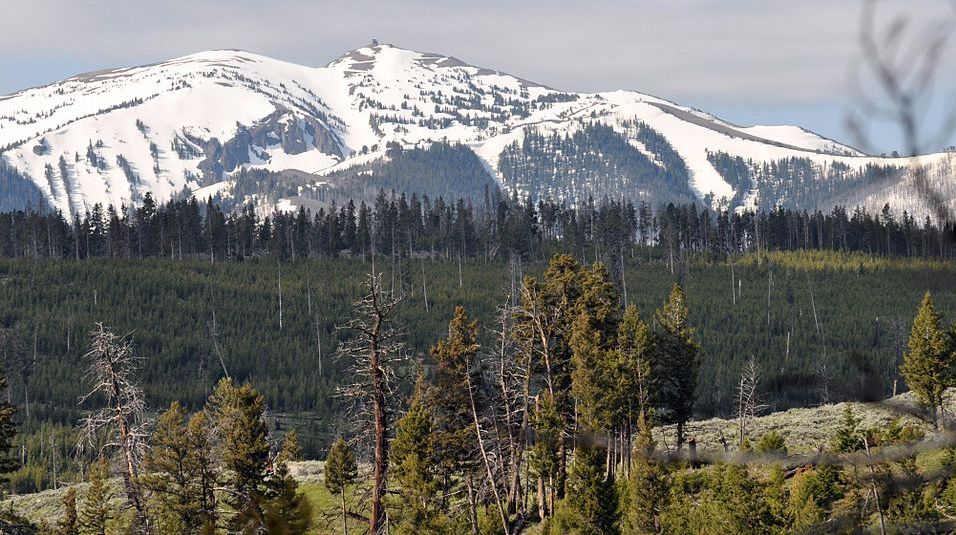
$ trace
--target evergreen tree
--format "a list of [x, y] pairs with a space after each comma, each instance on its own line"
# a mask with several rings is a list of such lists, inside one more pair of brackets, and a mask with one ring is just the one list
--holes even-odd
[[558, 504], [554, 517], [548, 525], [549, 533], [555, 534], [586, 535], [606, 535], [619, 533], [618, 502], [614, 482], [605, 477], [605, 448], [589, 444], [579, 444], [574, 453], [574, 458], [568, 477], [566, 497]]
[[620, 423], [618, 418], [620, 414], [618, 403], [623, 401], [623, 397], [618, 397], [616, 356], [613, 350], [618, 330], [618, 301], [616, 293], [602, 264], [597, 264], [590, 269], [583, 270], [580, 279], [580, 294], [575, 304], [576, 316], [571, 326], [570, 345], [572, 349], [572, 381], [571, 390], [575, 400], [579, 423], [588, 431], [599, 432], [610, 430], [613, 424]]
[[166, 531], [184, 533], [199, 533], [205, 524], [200, 468], [198, 453], [192, 447], [186, 421], [186, 411], [175, 401], [159, 418], [151, 437], [151, 446], [144, 459], [143, 487], [152, 491], [153, 500], [158, 504], [157, 526]]
[[215, 530], [217, 521], [217, 502], [215, 492], [219, 474], [217, 468], [211, 434], [210, 423], [205, 411], [200, 411], [190, 417], [186, 426], [186, 434], [194, 480], [193, 484], [199, 486], [194, 490], [198, 494], [200, 506], [199, 513], [203, 533], [208, 533]]
[[550, 393], [545, 390], [540, 393], [531, 419], [531, 423], [534, 434], [534, 441], [529, 450], [528, 458], [529, 465], [537, 481], [537, 496], [538, 516], [542, 520], [548, 517], [553, 510], [555, 499], [555, 491], [554, 482], [558, 472], [559, 459], [558, 454], [559, 438], [563, 431], [563, 422], [558, 412], [557, 405]]
[[622, 533], [626, 535], [638, 535], [659, 533], [661, 529], [661, 515], [668, 505], [670, 487], [666, 468], [654, 458], [655, 445], [652, 437], [650, 425], [641, 420], [639, 437], [635, 446], [633, 463], [627, 487], [628, 494], [623, 504]]
[[[476, 462], [474, 457], [476, 438], [472, 420], [470, 395], [467, 386], [472, 362], [480, 347], [477, 342], [477, 323], [469, 321], [463, 308], [458, 306], [448, 328], [448, 336], [433, 346], [430, 352], [436, 363], [434, 373], [427, 391], [427, 402], [434, 414], [434, 448], [443, 472], [449, 475], [465, 475], [474, 471]], [[446, 477], [446, 482], [462, 482], [460, 477]], [[451, 488], [444, 491], [451, 492]]]
[[398, 423], [390, 460], [393, 480], [400, 491], [400, 498], [392, 501], [393, 514], [395, 521], [394, 530], [399, 534], [435, 533], [441, 531], [445, 526], [446, 519], [442, 515], [438, 496], [442, 483], [438, 476], [441, 472], [435, 462], [436, 456], [436, 435], [433, 428], [433, 418], [416, 397], [407, 412]]
[[108, 466], [106, 460], [102, 457], [90, 466], [88, 479], [89, 485], [84, 501], [82, 510], [79, 519], [79, 534], [84, 535], [107, 535], [107, 524], [113, 515], [110, 503], [112, 495], [107, 482], [108, 472]]
[[267, 482], [267, 489], [263, 506], [263, 526], [266, 533], [280, 535], [294, 535], [306, 532], [310, 525], [311, 517], [311, 505], [303, 493], [299, 493], [298, 484], [291, 474], [286, 461], [281, 456]]
[[348, 535], [348, 523], [345, 493], [348, 486], [354, 483], [357, 477], [357, 466], [354, 456], [345, 441], [340, 436], [333, 444], [329, 451], [325, 460], [325, 487], [333, 494], [339, 494], [341, 499], [343, 530], [344, 535]]
[[693, 414], [700, 363], [700, 347], [691, 337], [692, 331], [687, 322], [688, 310], [685, 293], [680, 285], [674, 284], [669, 296], [663, 307], [656, 312], [656, 319], [659, 328], [656, 339], [656, 355], [658, 359], [660, 394], [662, 404], [670, 421], [676, 422], [677, 440], [677, 448], [682, 447], [684, 440], [684, 426]]
[[635, 418], [650, 418], [651, 399], [655, 384], [655, 378], [653, 374], [653, 341], [649, 327], [640, 317], [636, 305], [628, 305], [621, 320], [617, 341], [618, 355], [617, 392], [619, 399], [618, 405], [627, 412], [628, 428]]
[[942, 408], [944, 390], [953, 383], [954, 363], [954, 354], [941, 327], [941, 316], [936, 310], [929, 292], [926, 292], [916, 315], [909, 340], [908, 349], [904, 354], [900, 372], [919, 402], [931, 409], [934, 426], [939, 429], [939, 412]]
[[283, 447], [278, 458], [280, 462], [296, 462], [302, 460], [303, 452], [301, 446], [299, 445], [297, 433], [294, 429], [292, 429], [286, 433], [283, 440]]
[[77, 510], [76, 489], [73, 485], [67, 489], [62, 500], [64, 508], [63, 518], [57, 523], [56, 535], [78, 535], [79, 531]]
[[237, 386], [229, 378], [223, 378], [218, 384], [209, 401], [218, 440], [217, 454], [225, 473], [224, 481], [229, 490], [224, 500], [237, 512], [229, 521], [230, 529], [241, 530], [262, 524], [264, 516], [262, 504], [268, 474], [269, 456], [268, 429], [263, 417], [264, 405], [263, 397], [248, 384]]

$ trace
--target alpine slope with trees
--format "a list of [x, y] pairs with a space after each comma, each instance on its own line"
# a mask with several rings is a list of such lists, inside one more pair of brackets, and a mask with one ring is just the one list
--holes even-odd
[[919, 154], [875, 156], [794, 126], [739, 126], [694, 109], [635, 91], [580, 93], [562, 91], [491, 69], [473, 66], [456, 58], [376, 42], [347, 52], [324, 67], [302, 66], [238, 50], [207, 51], [140, 67], [87, 73], [41, 87], [23, 90], [0, 99], [0, 192], [4, 192], [2, 208], [44, 207], [62, 212], [67, 220], [87, 214], [96, 204], [140, 207], [149, 192], [157, 202], [189, 197], [214, 198], [229, 209], [254, 204], [263, 212], [344, 205], [349, 199], [371, 201], [380, 188], [401, 194], [479, 200], [487, 185], [535, 202], [548, 200], [582, 208], [594, 191], [620, 202], [658, 204], [695, 202], [711, 210], [768, 209], [778, 205], [808, 211], [840, 205], [861, 206], [874, 213], [888, 203], [895, 213], [910, 212], [918, 221], [935, 212], [915, 187], [931, 186], [951, 211], [956, 195], [951, 178], [954, 153], [943, 146], [924, 147]]

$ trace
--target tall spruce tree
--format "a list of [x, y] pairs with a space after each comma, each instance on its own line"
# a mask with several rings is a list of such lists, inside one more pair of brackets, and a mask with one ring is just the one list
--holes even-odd
[[632, 427], [634, 420], [649, 421], [652, 397], [656, 380], [653, 371], [654, 360], [652, 335], [648, 326], [641, 318], [635, 305], [630, 305], [626, 308], [620, 324], [617, 339], [618, 362], [617, 389], [620, 410], [625, 411], [628, 430]]
[[616, 414], [618, 400], [615, 395], [616, 369], [614, 350], [618, 328], [618, 297], [605, 269], [602, 264], [596, 264], [591, 269], [583, 270], [580, 279], [580, 294], [575, 304], [576, 316], [571, 327], [570, 345], [572, 349], [572, 393], [575, 399], [579, 425], [589, 432], [604, 432], [610, 430]]
[[942, 408], [944, 390], [953, 383], [954, 371], [954, 356], [953, 351], [941, 326], [941, 315], [936, 310], [931, 296], [928, 291], [924, 296], [914, 321], [909, 340], [908, 349], [904, 354], [900, 372], [919, 402], [931, 410], [934, 427], [939, 428], [939, 412]]
[[[427, 402], [434, 415], [434, 447], [443, 472], [448, 475], [445, 479], [447, 485], [462, 483], [465, 478], [456, 476], [466, 476], [476, 470], [476, 439], [471, 416], [469, 393], [466, 387], [472, 361], [480, 347], [477, 342], [477, 323], [469, 321], [462, 307], [456, 307], [455, 315], [448, 327], [448, 337], [437, 342], [430, 350], [435, 363], [435, 370], [427, 390]], [[447, 487], [444, 492], [452, 492]]]
[[202, 532], [207, 533], [214, 531], [217, 525], [217, 501], [215, 491], [218, 483], [219, 473], [214, 448], [211, 425], [208, 417], [205, 411], [199, 411], [190, 417], [186, 426], [186, 434], [194, 478], [193, 483], [198, 485], [197, 491], [201, 506], [198, 514], [201, 518]]
[[154, 524], [163, 532], [198, 533], [206, 526], [204, 513], [199, 454], [192, 446], [186, 422], [186, 412], [178, 402], [174, 402], [158, 419], [150, 441], [151, 446], [144, 459], [143, 487], [152, 492], [153, 501], [158, 505]]
[[263, 418], [264, 398], [247, 383], [237, 387], [230, 378], [222, 378], [218, 384], [209, 401], [218, 443], [217, 454], [225, 474], [224, 481], [228, 490], [224, 499], [232, 508], [235, 514], [228, 520], [229, 529], [238, 530], [258, 529], [264, 524], [264, 513], [262, 506], [268, 474], [270, 447], [268, 441], [268, 428]]
[[700, 347], [692, 338], [692, 330], [687, 322], [688, 310], [685, 293], [680, 285], [674, 284], [667, 300], [655, 315], [658, 326], [655, 346], [659, 381], [659, 394], [661, 403], [668, 419], [676, 424], [677, 446], [679, 450], [685, 441], [684, 426], [693, 414], [700, 363]]
[[440, 493], [442, 482], [438, 476], [443, 472], [436, 462], [436, 434], [433, 428], [433, 417], [415, 395], [407, 413], [399, 420], [390, 458], [392, 479], [401, 493], [391, 503], [395, 531], [398, 535], [441, 532], [447, 525], [448, 521], [442, 513]]

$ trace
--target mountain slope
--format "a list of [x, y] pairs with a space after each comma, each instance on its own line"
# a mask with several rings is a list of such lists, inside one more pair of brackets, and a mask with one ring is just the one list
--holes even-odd
[[[28, 177], [47, 203], [69, 216], [85, 213], [94, 204], [137, 204], [147, 192], [161, 200], [180, 195], [218, 196], [234, 206], [253, 201], [265, 209], [342, 200], [358, 191], [374, 192], [380, 187], [430, 195], [469, 190], [468, 180], [440, 191], [413, 176], [383, 178], [369, 167], [380, 169], [400, 152], [442, 143], [453, 150], [426, 152], [424, 166], [447, 167], [446, 157], [460, 144], [475, 153], [488, 177], [509, 192], [581, 203], [588, 197], [660, 202], [698, 200], [721, 208], [797, 203], [804, 208], [830, 208], [834, 202], [863, 203], [875, 208], [889, 201], [898, 209], [922, 210], [919, 200], [908, 193], [908, 160], [867, 157], [852, 148], [791, 125], [740, 127], [694, 109], [633, 91], [583, 94], [563, 92], [507, 74], [469, 65], [455, 58], [375, 44], [349, 52], [321, 69], [297, 65], [241, 51], [209, 51], [151, 65], [91, 73], [0, 98], [0, 178], [13, 183]], [[932, 181], [945, 185], [947, 198], [954, 199], [950, 153], [926, 157]], [[244, 172], [252, 168], [275, 174], [267, 182], [284, 186], [257, 189]], [[730, 175], [715, 154], [739, 161]], [[873, 182], [865, 173], [882, 168], [881, 181]], [[5, 189], [16, 192], [32, 190], [24, 185]], [[801, 165], [776, 165], [797, 160]]]

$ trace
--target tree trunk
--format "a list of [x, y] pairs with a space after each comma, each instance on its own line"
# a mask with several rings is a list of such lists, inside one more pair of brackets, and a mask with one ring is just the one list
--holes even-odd
[[347, 514], [347, 510], [345, 496], [345, 490], [344, 485], [341, 492], [341, 500], [343, 519], [343, 534], [348, 535]]
[[[509, 525], [506, 512], [500, 497], [497, 481], [495, 480], [481, 434], [481, 429], [474, 396], [473, 388], [469, 371], [466, 375], [466, 387], [468, 391], [471, 411], [477, 440], [488, 480], [488, 482], [491, 486], [497, 508], [498, 509], [503, 530], [506, 535], [510, 535]], [[469, 476], [469, 484], [471, 477]]]
[[477, 510], [476, 501], [472, 478], [472, 475], [469, 473], [466, 479], [467, 490], [469, 506], [469, 516], [473, 535], [479, 535], [479, 528], [477, 516]]
[[379, 358], [378, 335], [382, 325], [382, 319], [379, 315], [375, 321], [370, 338], [370, 372], [372, 380], [373, 394], [373, 411], [375, 443], [374, 448], [373, 482], [372, 499], [369, 522], [369, 535], [377, 535], [384, 532], [385, 511], [382, 503], [386, 490], [385, 476], [388, 463], [386, 437], [387, 427], [383, 372], [380, 366]]

